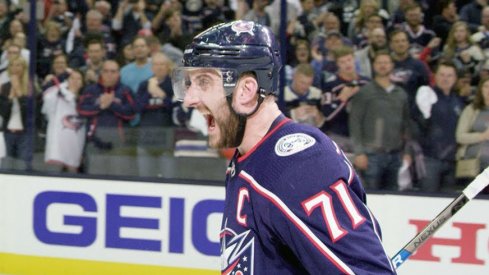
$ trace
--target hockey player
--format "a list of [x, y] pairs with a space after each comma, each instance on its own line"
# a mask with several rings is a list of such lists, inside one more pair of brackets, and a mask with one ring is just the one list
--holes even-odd
[[217, 148], [238, 147], [228, 167], [226, 178], [226, 197], [221, 234], [221, 274], [391, 274], [396, 273], [381, 243], [379, 225], [365, 204], [366, 194], [354, 170], [338, 146], [316, 128], [291, 121], [282, 114], [275, 101], [278, 90], [278, 74], [281, 67], [281, 56], [273, 33], [268, 28], [251, 21], [235, 21], [214, 26], [195, 37], [184, 53], [183, 66], [173, 70], [172, 79], [175, 95], [187, 107], [196, 109], [206, 117], [208, 126], [209, 145]]

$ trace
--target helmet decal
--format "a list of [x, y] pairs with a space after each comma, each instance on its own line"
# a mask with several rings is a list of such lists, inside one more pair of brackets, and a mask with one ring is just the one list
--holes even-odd
[[225, 70], [227, 71], [222, 71], [223, 77], [223, 81], [224, 87], [233, 86], [236, 84], [237, 78], [238, 77], [236, 71], [234, 70]]
[[238, 36], [242, 33], [249, 33], [250, 35], [254, 35], [253, 31], [254, 23], [255, 22], [249, 21], [235, 21], [231, 26], [231, 28], [236, 34]]

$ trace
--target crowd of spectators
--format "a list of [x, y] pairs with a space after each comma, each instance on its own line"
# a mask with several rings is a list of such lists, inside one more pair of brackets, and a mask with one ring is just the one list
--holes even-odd
[[[402, 0], [394, 1], [372, 0], [287, 0], [286, 37], [278, 37], [286, 46], [284, 111], [295, 120], [313, 125], [329, 135], [347, 153], [364, 180], [366, 187], [373, 189], [413, 189], [425, 191], [453, 190], [462, 187], [469, 179], [455, 179], [456, 150], [462, 147], [468, 155], [480, 157], [485, 166], [489, 161], [489, 128], [487, 124], [489, 97], [489, 0]], [[26, 8], [30, 1], [0, 0], [0, 124], [8, 156], [22, 160], [27, 171], [32, 169], [32, 156], [36, 148], [29, 144], [45, 135], [45, 161], [66, 171], [90, 173], [91, 167], [111, 164], [105, 158], [102, 164], [96, 155], [113, 156], [115, 166], [125, 156], [151, 157], [165, 154], [164, 137], [168, 128], [193, 128], [195, 114], [174, 101], [170, 78], [172, 69], [180, 64], [185, 47], [197, 33], [220, 22], [244, 19], [270, 26], [278, 35], [280, 23], [280, 1], [260, 0], [76, 0], [43, 0], [37, 7], [37, 46], [35, 58], [36, 69], [33, 81], [28, 81], [28, 66], [32, 50], [26, 47], [28, 16]], [[150, 158], [142, 158], [136, 162], [143, 177], [151, 172], [144, 172]], [[409, 173], [399, 173], [403, 166], [410, 167]], [[399, 184], [407, 176], [408, 185]]]

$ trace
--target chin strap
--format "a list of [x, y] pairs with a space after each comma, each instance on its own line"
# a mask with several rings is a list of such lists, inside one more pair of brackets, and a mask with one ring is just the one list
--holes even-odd
[[259, 90], [259, 96], [257, 100], [257, 105], [253, 111], [247, 114], [240, 113], [236, 112], [232, 106], [232, 94], [231, 94], [227, 96], [226, 97], [227, 102], [230, 109], [234, 114], [236, 114], [239, 119], [238, 131], [237, 131], [235, 139], [236, 143], [234, 147], [236, 147], [240, 145], [243, 139], [246, 126], [247, 118], [255, 114], [263, 102], [265, 98], [265, 91], [262, 87]]

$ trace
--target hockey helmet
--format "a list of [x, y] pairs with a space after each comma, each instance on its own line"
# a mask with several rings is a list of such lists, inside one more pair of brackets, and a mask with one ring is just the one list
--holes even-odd
[[256, 77], [261, 95], [278, 94], [278, 74], [281, 67], [281, 60], [280, 51], [273, 32], [267, 27], [252, 21], [239, 20], [220, 24], [210, 28], [195, 37], [192, 43], [185, 48], [183, 59], [183, 67], [176, 68], [172, 74], [173, 89], [178, 100], [183, 100], [190, 84], [189, 75], [190, 71], [201, 68], [216, 70], [220, 76], [227, 96], [231, 95], [238, 80], [242, 73], [252, 72]]

